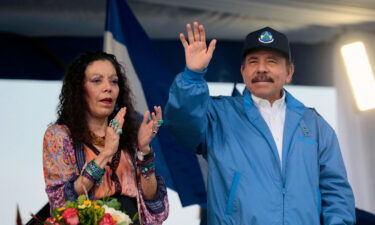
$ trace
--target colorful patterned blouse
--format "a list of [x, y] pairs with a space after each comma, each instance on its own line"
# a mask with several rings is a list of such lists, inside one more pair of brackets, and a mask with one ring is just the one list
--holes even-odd
[[[74, 149], [69, 135], [69, 131], [67, 127], [63, 125], [53, 125], [48, 127], [45, 133], [43, 145], [43, 164], [46, 189], [50, 204], [52, 208], [62, 207], [67, 200], [75, 200], [78, 196], [74, 188], [74, 182], [78, 177], [86, 162], [86, 158], [89, 159], [95, 157], [82, 146], [79, 148]], [[120, 175], [123, 188], [121, 194], [137, 198], [138, 206], [138, 210], [140, 212], [140, 221], [146, 225], [156, 225], [161, 224], [168, 217], [169, 211], [169, 206], [165, 184], [163, 180], [160, 176], [156, 176], [158, 185], [157, 188], [157, 193], [154, 199], [150, 200], [143, 199], [142, 189], [139, 181], [134, 189], [135, 182], [135, 177], [132, 178], [128, 175], [135, 176], [135, 173], [125, 174], [129, 168], [127, 169], [116, 170]], [[97, 188], [97, 191], [90, 190], [88, 194], [90, 198], [100, 197], [103, 190]], [[130, 158], [130, 154], [126, 156], [122, 153], [122, 164], [125, 164]], [[108, 188], [111, 184], [108, 179], [106, 182]], [[130, 185], [128, 188], [124, 186], [126, 182]]]
[[[136, 183], [135, 174], [135, 168], [134, 168], [131, 155], [128, 153], [121, 152], [119, 163], [116, 169], [116, 174], [119, 180], [121, 187], [121, 194], [127, 196], [136, 198], [138, 192]], [[94, 194], [94, 199], [100, 199], [106, 196], [111, 196], [116, 194], [116, 189], [115, 184], [111, 178], [113, 172], [108, 164], [104, 168], [106, 171], [102, 178], [102, 183], [98, 186], [93, 186]], [[86, 162], [89, 162], [95, 159], [97, 156], [90, 148], [84, 145], [84, 149]]]

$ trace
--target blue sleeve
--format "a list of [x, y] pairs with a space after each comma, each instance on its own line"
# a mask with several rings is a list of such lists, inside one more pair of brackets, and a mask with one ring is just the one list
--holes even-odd
[[320, 188], [322, 203], [322, 216], [325, 225], [350, 225], [355, 224], [355, 205], [353, 193], [348, 181], [345, 168], [336, 134], [332, 128], [321, 118], [320, 125], [321, 130], [319, 139], [321, 140], [319, 146], [320, 183]]
[[198, 146], [203, 142], [204, 137], [207, 127], [207, 113], [210, 102], [209, 90], [206, 82], [204, 79], [204, 75], [207, 71], [199, 72], [191, 70], [186, 67], [183, 73], [178, 74], [169, 91], [169, 98], [165, 108], [165, 113], [164, 115], [166, 128], [171, 132], [184, 147], [191, 150], [196, 151]]
[[71, 201], [75, 201], [78, 197], [77, 191], [76, 193], [74, 186], [74, 183], [79, 176], [75, 176], [70, 179], [70, 180], [65, 183], [64, 189], [65, 199]]

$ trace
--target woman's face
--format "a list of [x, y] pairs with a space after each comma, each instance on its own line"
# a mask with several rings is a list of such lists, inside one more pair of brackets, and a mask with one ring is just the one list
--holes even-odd
[[88, 116], [95, 118], [104, 118], [109, 116], [113, 111], [115, 107], [117, 98], [119, 94], [118, 77], [115, 69], [111, 62], [107, 60], [97, 60], [88, 65], [85, 71], [84, 87], [85, 91], [85, 99], [87, 103], [88, 107]]

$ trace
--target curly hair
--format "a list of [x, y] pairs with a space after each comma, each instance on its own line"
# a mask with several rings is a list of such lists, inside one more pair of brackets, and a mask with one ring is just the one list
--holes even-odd
[[[69, 129], [74, 145], [85, 143], [91, 143], [92, 139], [86, 118], [86, 114], [88, 110], [88, 105], [85, 99], [85, 93], [84, 84], [86, 68], [95, 61], [104, 60], [111, 62], [115, 69], [118, 79], [119, 93], [116, 104], [117, 108], [121, 108], [125, 106], [127, 108], [127, 112], [125, 116], [126, 126], [123, 127], [123, 133], [120, 137], [119, 148], [134, 154], [138, 145], [137, 140], [137, 135], [139, 127], [139, 122], [133, 104], [133, 97], [123, 68], [114, 55], [103, 52], [87, 52], [78, 57], [70, 66], [64, 78], [61, 92], [59, 98], [59, 104], [57, 110], [58, 118], [56, 122], [57, 124], [66, 125]], [[108, 122], [114, 117], [118, 111], [115, 109], [108, 118]]]

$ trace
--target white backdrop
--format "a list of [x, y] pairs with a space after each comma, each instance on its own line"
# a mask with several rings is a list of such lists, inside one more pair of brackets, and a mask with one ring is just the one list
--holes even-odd
[[[56, 119], [56, 107], [61, 86], [61, 82], [57, 81], [2, 80], [1, 80], [0, 81], [0, 122], [1, 126], [0, 133], [1, 152], [0, 163], [1, 178], [0, 193], [0, 225], [15, 225], [16, 211], [16, 205], [19, 205], [24, 224], [29, 220], [31, 212], [35, 213], [48, 201], [44, 189], [44, 185], [42, 165], [42, 143], [44, 132], [48, 125]], [[329, 122], [332, 126], [336, 128], [336, 98], [335, 89], [324, 87], [312, 87], [288, 86], [288, 90], [307, 105], [315, 107]], [[163, 224], [170, 225], [199, 225], [198, 205], [182, 208], [176, 193], [170, 190], [168, 191], [171, 206], [169, 219]], [[209, 84], [211, 95], [230, 95], [234, 84], [227, 83]], [[245, 85], [239, 84], [238, 89], [242, 91]]]
[[[366, 51], [369, 56], [369, 61], [374, 65], [375, 55], [375, 36], [373, 33], [348, 31], [336, 41], [336, 45], [333, 56], [334, 60], [334, 71], [335, 85], [337, 88], [338, 112], [338, 134], [347, 168], [349, 180], [351, 183], [356, 199], [356, 207], [375, 213], [375, 178], [374, 174], [375, 168], [375, 109], [360, 112], [357, 108], [353, 94], [340, 53], [340, 49], [343, 44], [348, 44], [357, 41], [363, 41], [366, 47]], [[375, 96], [367, 96], [370, 100], [375, 101]], [[375, 71], [373, 66], [371, 70]]]

